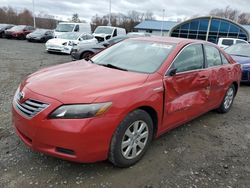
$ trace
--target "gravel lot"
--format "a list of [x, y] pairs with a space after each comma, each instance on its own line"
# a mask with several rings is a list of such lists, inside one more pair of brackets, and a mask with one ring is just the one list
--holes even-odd
[[94, 187], [145, 187], [149, 188], [160, 187], [225, 187], [229, 188], [234, 187], [250, 187], [250, 116], [249, 112], [250, 106], [250, 86], [243, 85], [240, 89], [232, 109], [229, 113], [223, 115], [212, 112], [206, 114], [199, 118], [164, 135], [159, 139], [154, 141], [143, 159], [136, 165], [127, 169], [121, 169], [115, 168], [108, 162], [101, 162], [93, 164], [80, 164], [65, 161], [34, 152], [29, 149], [18, 139], [13, 130], [11, 122], [11, 104], [13, 95], [21, 80], [29, 74], [43, 67], [62, 63], [70, 61], [70, 56], [53, 54], [47, 54], [43, 44], [12, 40], [0, 39], [0, 187], [85, 187], [89, 188]]

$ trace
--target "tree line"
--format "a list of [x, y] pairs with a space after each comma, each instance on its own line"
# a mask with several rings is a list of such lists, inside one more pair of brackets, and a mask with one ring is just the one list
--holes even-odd
[[[133, 31], [133, 30], [136, 25], [144, 20], [155, 20], [155, 16], [154, 16], [153, 12], [149, 11], [144, 12], [140, 12], [132, 10], [125, 14], [121, 13], [111, 13], [111, 25], [124, 28], [129, 32]], [[29, 9], [24, 9], [18, 12], [17, 10], [11, 7], [0, 7], [0, 23], [6, 23], [18, 25], [33, 25], [33, 20], [32, 13]], [[232, 20], [241, 24], [250, 24], [250, 13], [246, 12], [242, 12], [236, 9], [234, 9], [228, 6], [223, 9], [216, 8], [210, 11], [209, 15], [214, 16], [225, 18]], [[54, 29], [59, 21], [52, 16], [47, 14], [40, 13], [36, 17], [36, 24], [38, 28], [43, 28]], [[91, 22], [92, 32], [98, 26], [108, 25], [109, 19], [109, 15], [100, 16], [97, 14], [91, 18]], [[79, 15], [75, 12], [68, 21], [77, 22], [87, 22], [79, 19]]]
[[228, 19], [236, 22], [243, 25], [246, 25], [250, 24], [250, 13], [246, 12], [242, 12], [236, 9], [234, 9], [229, 6], [225, 7], [227, 8], [221, 9], [217, 8], [210, 11], [210, 15], [212, 16], [216, 16]]
[[[0, 23], [12, 24], [17, 25], [33, 25], [33, 16], [31, 11], [27, 9], [23, 9], [23, 10], [19, 12], [15, 9], [11, 7], [0, 7]], [[42, 28], [53, 29], [55, 28], [58, 22], [54, 17], [49, 15], [40, 13], [40, 14], [36, 16], [36, 25], [38, 28]]]

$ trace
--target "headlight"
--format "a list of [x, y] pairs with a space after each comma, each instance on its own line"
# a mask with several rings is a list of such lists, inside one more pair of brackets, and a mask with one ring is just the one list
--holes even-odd
[[111, 102], [107, 102], [107, 103], [86, 104], [68, 105], [64, 105], [58, 108], [48, 116], [51, 119], [80, 119], [94, 117], [99, 116], [103, 114], [109, 109], [112, 104]]
[[74, 42], [70, 41], [68, 43], [69, 46], [73, 46], [74, 44]]

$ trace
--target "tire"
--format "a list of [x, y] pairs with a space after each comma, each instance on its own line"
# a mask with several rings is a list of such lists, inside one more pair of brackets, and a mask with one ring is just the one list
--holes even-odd
[[235, 97], [236, 91], [235, 86], [233, 85], [231, 85], [227, 91], [220, 106], [217, 110], [219, 113], [225, 113], [229, 112], [229, 111], [231, 108]]
[[87, 59], [91, 58], [91, 56], [95, 53], [89, 52], [84, 52], [81, 56], [80, 60], [81, 59], [89, 60]]
[[132, 166], [142, 158], [148, 148], [151, 141], [153, 137], [153, 122], [149, 114], [143, 110], [138, 109], [128, 114], [124, 120], [120, 124], [117, 128], [112, 138], [110, 146], [109, 157], [109, 161], [115, 166], [122, 168]]
[[21, 40], [25, 40], [26, 38], [26, 36], [25, 35], [22, 35], [17, 39]]

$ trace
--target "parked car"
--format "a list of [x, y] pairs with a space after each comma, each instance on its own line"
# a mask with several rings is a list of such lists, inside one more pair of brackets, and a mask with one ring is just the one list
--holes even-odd
[[231, 57], [214, 44], [203, 41], [164, 37], [140, 37], [126, 40], [116, 44], [95, 55], [90, 61], [78, 61], [43, 69], [27, 77], [20, 85], [16, 92], [13, 102], [13, 123], [17, 134], [25, 144], [35, 150], [57, 157], [69, 160], [86, 163], [109, 159], [115, 165], [121, 167], [128, 167], [140, 160], [145, 153], [152, 139], [211, 110], [216, 109], [221, 113], [225, 113], [229, 111], [236, 95], [241, 77], [241, 68]]
[[75, 32], [91, 34], [91, 27], [90, 23], [76, 23], [64, 22], [60, 22], [57, 26], [54, 32], [54, 35], [55, 37], [60, 36], [60, 35], [65, 33], [66, 32]]
[[71, 56], [73, 60], [87, 59], [87, 60], [95, 54], [108, 47], [122, 41], [126, 39], [128, 39], [128, 37], [124, 35], [125, 36], [119, 36], [115, 37], [103, 42], [95, 44], [89, 45], [81, 45], [81, 44], [77, 46], [73, 47], [72, 51]]
[[244, 44], [240, 43], [242, 44], [236, 44], [231, 46], [226, 49], [225, 48], [225, 53], [226, 52], [231, 55], [231, 56], [237, 63], [241, 64], [242, 72], [242, 77], [241, 82], [246, 82], [250, 83], [250, 44]]
[[93, 34], [96, 39], [100, 42], [102, 42], [117, 36], [122, 36], [126, 35], [126, 30], [123, 28], [107, 26], [98, 26], [95, 30]]
[[148, 33], [136, 32], [131, 32], [127, 33], [127, 36], [130, 37], [148, 37], [152, 36]]
[[219, 38], [218, 42], [218, 46], [224, 49], [232, 45], [242, 43], [249, 43], [246, 41], [241, 39], [233, 38]]
[[46, 42], [50, 39], [54, 38], [54, 34], [52, 30], [42, 29], [36, 29], [36, 30], [26, 36], [26, 39], [30, 42]]
[[6, 30], [11, 28], [15, 25], [9, 24], [0, 24], [0, 38], [4, 38], [5, 36], [5, 32], [4, 34], [5, 30]]
[[81, 43], [82, 44], [90, 44], [92, 45], [98, 43], [97, 39], [95, 39], [92, 35], [84, 33], [80, 33], [72, 32], [70, 33], [68, 32], [61, 35], [56, 38], [51, 39], [47, 41], [46, 46], [46, 50], [49, 52], [58, 52], [68, 54], [70, 54], [72, 50], [73, 46], [76, 46]]
[[9, 29], [5, 30], [5, 37], [8, 38], [22, 39], [22, 40], [26, 39], [26, 35], [34, 31], [35, 30], [34, 27], [25, 25], [17, 25], [19, 26], [15, 26]]

